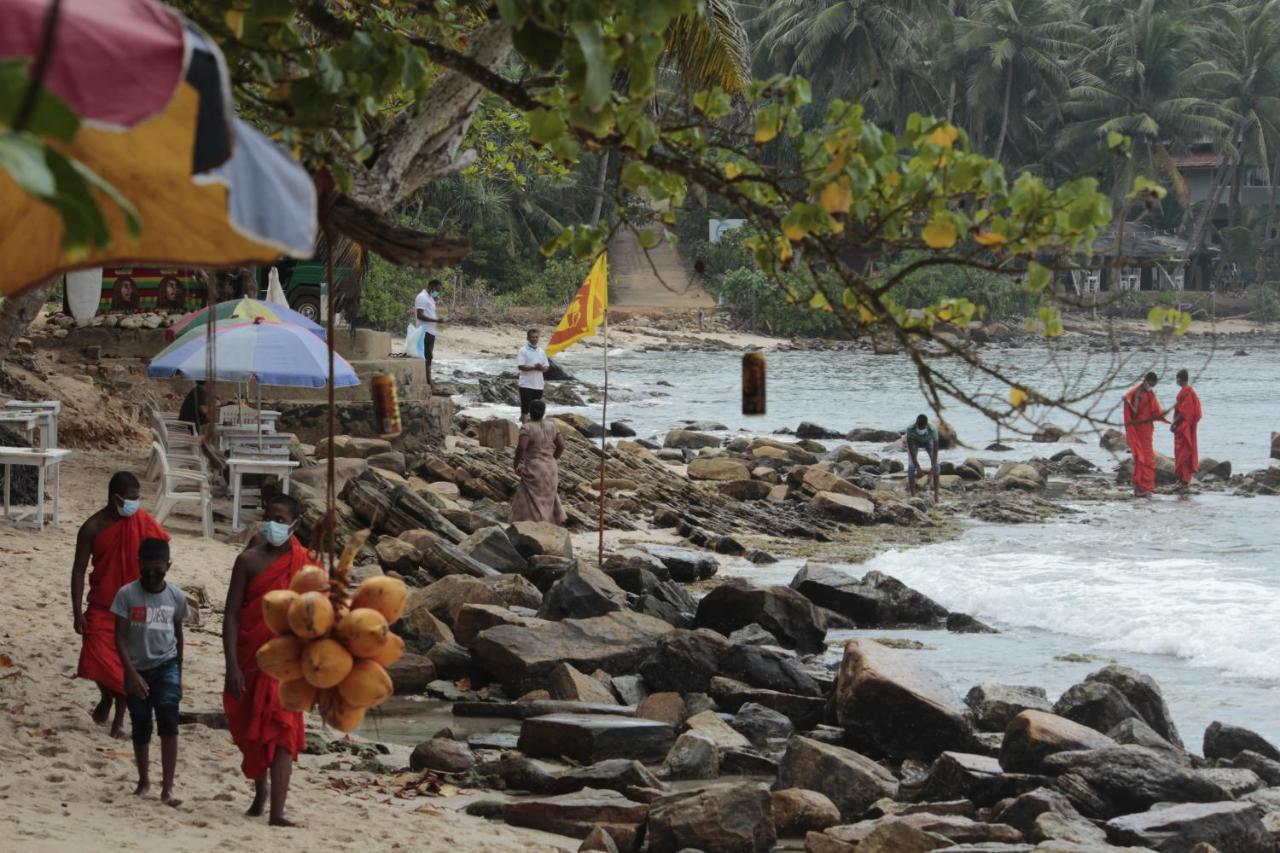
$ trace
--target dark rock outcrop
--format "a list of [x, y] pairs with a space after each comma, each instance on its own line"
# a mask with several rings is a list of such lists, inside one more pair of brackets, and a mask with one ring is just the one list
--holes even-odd
[[1274, 848], [1274, 842], [1263, 823], [1261, 810], [1254, 803], [1223, 802], [1206, 804], [1182, 804], [1166, 806], [1141, 813], [1122, 816], [1107, 822], [1106, 829], [1109, 840], [1117, 844], [1139, 845], [1163, 853], [1178, 853], [1201, 849], [1198, 845], [1206, 845], [1220, 853], [1270, 853]]
[[1052, 707], [1043, 688], [1038, 687], [1006, 685], [993, 683], [984, 683], [971, 688], [965, 697], [965, 703], [973, 712], [975, 724], [981, 731], [1003, 732], [1012, 718], [1027, 709], [1050, 712]]
[[754, 623], [763, 627], [775, 636], [783, 644], [805, 653], [816, 653], [825, 649], [824, 639], [826, 631], [825, 619], [807, 598], [790, 588], [781, 586], [759, 588], [733, 583], [724, 583], [706, 595], [699, 603], [695, 620], [696, 626], [709, 628], [725, 635]]
[[621, 758], [632, 759], [647, 763], [657, 763], [665, 758], [675, 740], [672, 727], [659, 721], [615, 716], [580, 714], [553, 714], [523, 720], [518, 746], [519, 751], [530, 757], [558, 758], [562, 756], [587, 764], [607, 759]]
[[897, 789], [897, 780], [886, 768], [858, 752], [801, 736], [793, 736], [789, 741], [779, 769], [778, 788], [802, 788], [822, 793], [834, 803], [844, 820], [858, 820], [872, 804], [883, 797], [892, 797]]
[[1248, 729], [1215, 721], [1206, 728], [1203, 740], [1203, 753], [1205, 758], [1211, 760], [1218, 759], [1231, 760], [1243, 751], [1248, 750], [1262, 755], [1274, 761], [1280, 761], [1280, 751], [1263, 737]]
[[887, 627], [936, 626], [946, 619], [948, 610], [894, 578], [875, 571], [868, 572], [860, 579], [829, 566], [818, 564], [809, 564], [802, 568], [791, 582], [791, 587], [820, 607], [833, 611], [851, 620], [860, 628]]
[[693, 792], [669, 795], [655, 800], [649, 807], [648, 840], [650, 853], [672, 853], [692, 849], [730, 853], [764, 853], [774, 847], [776, 840], [770, 792], [765, 785], [757, 783], [719, 783]]
[[1117, 745], [1109, 737], [1087, 727], [1053, 714], [1035, 710], [1027, 710], [1015, 715], [1006, 729], [998, 760], [1006, 772], [1038, 773], [1047, 757], [1059, 752], [1077, 750], [1095, 750]]

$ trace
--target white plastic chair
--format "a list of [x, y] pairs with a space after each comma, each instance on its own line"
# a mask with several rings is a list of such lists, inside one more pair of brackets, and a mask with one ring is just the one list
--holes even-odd
[[211, 491], [207, 474], [199, 471], [175, 469], [171, 467], [169, 459], [159, 446], [155, 444], [153, 456], [160, 468], [160, 485], [153, 514], [157, 522], [162, 524], [171, 512], [181, 503], [197, 503], [202, 522], [204, 538], [213, 538], [213, 509]]
[[159, 457], [165, 457], [171, 469], [196, 472], [208, 476], [208, 468], [204, 457], [187, 452], [167, 451], [164, 447], [158, 432], [152, 427], [153, 440], [152, 445], [152, 450], [145, 476], [146, 482], [155, 482], [163, 472]]

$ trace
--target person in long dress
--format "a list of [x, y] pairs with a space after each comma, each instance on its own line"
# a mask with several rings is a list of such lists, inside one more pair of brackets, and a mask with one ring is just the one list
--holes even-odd
[[1177, 395], [1171, 428], [1174, 435], [1175, 461], [1175, 472], [1184, 490], [1188, 488], [1194, 475], [1198, 471], [1199, 465], [1197, 433], [1198, 423], [1202, 420], [1203, 412], [1199, 397], [1189, 383], [1189, 372], [1185, 369], [1180, 369], [1177, 374], [1176, 379], [1180, 389]]
[[1156, 488], [1156, 458], [1153, 442], [1153, 422], [1167, 420], [1154, 391], [1158, 378], [1154, 372], [1148, 372], [1140, 383], [1125, 394], [1123, 410], [1126, 437], [1133, 460], [1132, 480], [1136, 497], [1150, 497]]
[[511, 520], [545, 522], [563, 525], [567, 518], [558, 496], [558, 460], [565, 450], [564, 440], [556, 426], [544, 419], [546, 408], [544, 400], [533, 400], [529, 406], [529, 421], [522, 424], [514, 461], [515, 470], [520, 479], [511, 506]]

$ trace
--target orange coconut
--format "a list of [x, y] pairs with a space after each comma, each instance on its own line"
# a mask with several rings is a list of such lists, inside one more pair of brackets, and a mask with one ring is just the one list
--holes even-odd
[[351, 671], [353, 664], [353, 657], [342, 644], [333, 639], [325, 638], [308, 643], [302, 653], [301, 675], [312, 685], [319, 688], [328, 688], [337, 686]]
[[329, 586], [328, 574], [324, 568], [314, 565], [306, 565], [293, 577], [289, 588], [296, 593], [303, 593], [311, 591], [326, 591]]
[[343, 701], [350, 706], [363, 708], [374, 707], [381, 704], [393, 694], [393, 686], [390, 677], [382, 666], [371, 660], [357, 660], [350, 673], [338, 686], [338, 691]]
[[353, 609], [366, 608], [375, 610], [382, 614], [389, 624], [399, 619], [404, 610], [407, 594], [406, 584], [398, 579], [385, 576], [370, 577], [360, 583], [353, 597], [351, 605]]
[[347, 613], [338, 625], [336, 633], [337, 637], [347, 648], [350, 652], [358, 657], [370, 657], [383, 645], [388, 635], [388, 623], [382, 613], [370, 608], [356, 608]]
[[294, 634], [304, 639], [316, 639], [329, 633], [335, 621], [334, 610], [327, 595], [321, 592], [311, 591], [299, 595], [289, 608], [288, 616], [289, 626]]
[[320, 709], [322, 717], [327, 724], [345, 733], [353, 731], [360, 725], [364, 718], [366, 709], [353, 706], [344, 701], [337, 690], [324, 690], [320, 698]]
[[404, 640], [394, 633], [388, 633], [385, 642], [368, 658], [385, 667], [389, 666], [399, 660], [405, 652], [405, 645]]
[[288, 613], [291, 604], [298, 598], [298, 594], [290, 590], [271, 590], [263, 598], [263, 613], [264, 621], [273, 634], [280, 635], [289, 633], [291, 629], [288, 622]]
[[297, 679], [303, 676], [302, 656], [305, 642], [294, 636], [286, 634], [272, 638], [262, 645], [254, 655], [260, 670], [270, 676], [283, 681]]
[[319, 690], [302, 678], [287, 681], [282, 681], [279, 685], [279, 697], [281, 705], [287, 709], [294, 711], [304, 712], [310, 709], [315, 703]]

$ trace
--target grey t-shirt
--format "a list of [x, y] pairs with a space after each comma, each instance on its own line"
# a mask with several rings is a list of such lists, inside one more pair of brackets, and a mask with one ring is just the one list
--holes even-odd
[[149, 670], [176, 657], [177, 647], [174, 625], [175, 621], [185, 621], [189, 615], [184, 591], [169, 582], [162, 591], [152, 594], [143, 589], [140, 581], [135, 581], [122, 587], [117, 593], [111, 608], [112, 613], [128, 621], [126, 649], [134, 668], [139, 671]]

